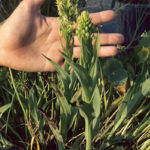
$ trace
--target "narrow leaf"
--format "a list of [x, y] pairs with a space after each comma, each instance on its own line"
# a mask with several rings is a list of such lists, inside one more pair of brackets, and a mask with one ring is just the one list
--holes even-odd
[[44, 112], [38, 109], [38, 110], [43, 116], [47, 122], [54, 135], [58, 145], [58, 149], [61, 150], [65, 150], [65, 147], [62, 136], [61, 135], [59, 132], [59, 131], [55, 123], [51, 120], [49, 120]]
[[11, 106], [10, 102], [9, 104], [3, 105], [5, 106], [0, 107], [0, 119], [2, 117], [3, 113], [7, 111]]

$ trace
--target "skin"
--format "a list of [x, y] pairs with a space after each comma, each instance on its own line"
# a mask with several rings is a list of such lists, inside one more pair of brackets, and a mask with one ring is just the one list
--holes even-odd
[[[40, 72], [51, 71], [56, 71], [52, 64], [50, 64], [48, 60], [43, 57], [43, 55], [48, 57], [57, 63], [61, 66], [63, 66], [63, 58], [58, 50], [62, 50], [60, 43], [59, 29], [59, 25], [58, 18], [54, 17], [47, 17], [43, 16], [38, 13], [40, 7], [44, 2], [46, 0], [23, 0], [11, 15], [0, 27], [0, 65], [3, 66], [10, 67], [16, 70], [31, 72], [35, 72], [40, 71]], [[94, 24], [95, 25], [102, 23], [107, 22], [115, 18], [115, 13], [112, 11], [104, 11], [102, 12], [90, 14], [90, 18], [91, 17]], [[124, 39], [123, 35], [119, 34], [101, 34], [100, 37], [101, 41], [101, 45], [108, 44], [118, 44], [123, 43]], [[117, 52], [117, 48], [113, 46], [101, 46], [99, 53], [100, 57], [110, 56], [114, 56]], [[80, 44], [77, 38], [78, 37], [74, 37], [75, 41], [74, 50], [74, 57], [77, 58], [80, 56]]]

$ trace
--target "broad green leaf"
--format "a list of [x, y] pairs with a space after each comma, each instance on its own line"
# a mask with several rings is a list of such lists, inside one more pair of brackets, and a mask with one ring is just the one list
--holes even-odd
[[64, 138], [65, 141], [66, 139], [67, 133], [68, 131], [72, 126], [77, 114], [78, 110], [74, 107], [73, 107], [69, 104], [64, 96], [59, 96], [57, 95], [58, 100], [60, 105], [60, 111], [61, 117], [60, 115], [61, 119], [61, 132]]
[[[99, 56], [100, 42], [100, 36], [96, 36], [96, 39], [94, 45], [94, 53], [95, 57], [98, 57]], [[98, 35], [99, 35], [99, 34], [98, 33]]]
[[84, 119], [89, 119], [87, 120], [92, 121], [93, 120], [95, 116], [94, 117], [94, 112], [93, 108], [91, 104], [86, 104], [85, 102], [85, 104], [79, 107], [78, 108], [81, 115]]
[[70, 102], [72, 103], [77, 102], [80, 97], [82, 92], [81, 88], [79, 88], [75, 93], [72, 98]]
[[93, 111], [93, 113], [94, 117], [92, 125], [93, 131], [95, 136], [97, 133], [95, 133], [99, 130], [96, 130], [100, 128], [99, 127], [100, 115], [101, 109], [102, 97], [101, 96], [98, 88], [97, 85], [94, 91], [92, 97], [91, 104], [93, 108], [94, 113]]
[[[91, 133], [92, 131], [91, 135], [91, 139], [93, 139], [97, 134], [99, 130], [100, 113], [101, 105], [102, 101], [101, 103], [101, 98], [97, 85], [93, 93], [91, 103], [89, 104], [84, 104], [83, 106], [79, 107], [79, 111], [81, 115], [85, 120], [85, 122], [89, 122], [90, 123]], [[88, 134], [87, 132], [86, 134]]]
[[94, 89], [97, 83], [98, 77], [98, 61], [99, 61], [97, 57], [95, 60], [95, 62], [93, 62], [93, 63], [90, 69], [89, 68], [90, 76], [92, 79], [92, 85]]
[[29, 92], [29, 107], [30, 111], [28, 111], [32, 114], [31, 115], [36, 122], [37, 125], [39, 125], [39, 118], [37, 110], [38, 108], [37, 101], [35, 97], [35, 93], [33, 89], [32, 88]]
[[72, 113], [67, 115], [67, 117], [62, 111], [61, 113], [61, 117], [60, 115], [61, 121], [61, 132], [63, 136], [64, 141], [66, 142], [67, 138], [67, 134], [68, 132], [72, 127], [78, 112], [78, 110], [74, 107], [72, 107], [71, 112]]
[[93, 48], [91, 43], [89, 43], [83, 39], [81, 39], [81, 43], [79, 44], [81, 44], [80, 49], [81, 49], [80, 64], [82, 67], [88, 70], [89, 69], [91, 64], [91, 60], [93, 56], [92, 54], [93, 50]]
[[141, 64], [140, 68], [141, 68], [140, 72], [138, 73], [138, 77], [137, 75], [135, 82], [134, 80], [134, 84], [140, 85], [140, 84], [146, 80], [149, 76], [148, 71], [148, 66], [146, 61], [145, 63]]
[[92, 77], [93, 83], [94, 88], [97, 82], [98, 74], [98, 67], [99, 61], [98, 57], [100, 46], [100, 36], [97, 36], [93, 47], [93, 58], [92, 59], [94, 60], [91, 60], [90, 75]]
[[76, 64], [67, 57], [66, 55], [62, 53], [63, 57], [67, 60], [71, 67], [73, 68], [76, 75], [82, 86], [83, 92], [83, 100], [88, 103], [90, 103], [91, 98], [93, 90], [92, 85], [92, 80], [90, 76], [89, 75], [88, 71], [81, 66], [80, 65]]
[[[70, 105], [63, 94], [61, 92], [58, 88], [57, 85], [51, 84], [52, 88], [55, 90], [55, 94], [57, 98], [58, 102], [60, 106], [60, 110], [61, 126], [61, 130], [62, 134], [64, 137], [65, 139], [65, 135], [66, 137], [68, 131], [72, 126], [76, 116], [78, 112], [77, 108]], [[65, 127], [64, 125], [65, 123]]]
[[51, 87], [54, 89], [56, 97], [57, 97], [59, 104], [62, 109], [64, 114], [67, 116], [69, 114], [71, 114], [71, 109], [70, 105], [67, 101], [65, 97], [61, 91], [59, 89], [56, 84], [51, 83]]
[[[91, 147], [92, 143], [93, 132], [92, 131], [92, 120], [94, 119], [93, 110], [93, 109], [90, 104], [84, 104], [83, 106], [79, 107], [78, 108], [81, 116], [84, 118], [85, 122], [85, 133], [86, 143], [86, 147]], [[86, 148], [89, 149], [91, 148]]]
[[4, 113], [11, 107], [11, 103], [5, 105], [1, 107], [0, 108], [0, 119], [2, 117], [3, 113]]
[[124, 98], [122, 103], [116, 116], [114, 126], [110, 134], [110, 136], [117, 130], [126, 117], [128, 117], [132, 115], [137, 108], [138, 107], [139, 107], [141, 103], [143, 98], [149, 94], [150, 90], [150, 79], [147, 79], [147, 80], [143, 82], [140, 85], [138, 82], [138, 85], [136, 84], [128, 90], [127, 94], [125, 96], [125, 98]]
[[70, 91], [71, 90], [75, 89], [78, 82], [77, 83], [77, 78], [75, 72], [73, 70], [70, 76], [71, 81], [69, 87]]
[[133, 81], [134, 77], [135, 77], [135, 73], [134, 68], [132, 65], [133, 64], [127, 63], [127, 69], [130, 80]]
[[50, 59], [48, 57], [44, 56], [46, 58], [51, 62], [49, 63], [52, 63], [56, 69], [61, 78], [64, 88], [64, 93], [65, 91], [64, 95], [65, 93], [66, 98], [70, 99], [71, 95], [70, 96], [71, 92], [69, 89], [69, 85], [71, 81], [70, 82], [70, 77], [68, 73], [60, 67], [60, 66]]
[[123, 85], [127, 80], [128, 79], [128, 75], [126, 71], [123, 67], [120, 61], [116, 59], [112, 58], [107, 60], [106, 61], [103, 67], [103, 72], [104, 74], [108, 79], [114, 86]]
[[135, 56], [137, 61], [137, 64], [141, 64], [145, 62], [149, 57], [150, 53], [150, 49], [148, 48], [143, 47], [137, 54], [137, 56]]
[[143, 37], [139, 42], [137, 46], [135, 48], [136, 53], [137, 52], [144, 47], [150, 47], [150, 41], [149, 43], [150, 39], [150, 35], [146, 36], [148, 37]]

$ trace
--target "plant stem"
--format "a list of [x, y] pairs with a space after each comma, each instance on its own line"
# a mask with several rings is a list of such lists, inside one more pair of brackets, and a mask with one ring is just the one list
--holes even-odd
[[86, 150], [91, 150], [91, 142], [92, 144], [91, 140], [92, 142], [91, 128], [91, 123], [90, 123], [88, 118], [86, 118], [85, 121], [85, 132], [86, 136], [85, 134], [86, 140]]
[[16, 87], [12, 73], [11, 69], [9, 68], [10, 75], [12, 83], [14, 89], [18, 100], [24, 114], [26, 121], [28, 121], [27, 116], [25, 110], [25, 109], [21, 100], [18, 92]]
[[24, 116], [28, 126], [28, 129], [31, 136], [32, 134], [29, 123], [26, 111], [25, 112], [25, 108], [22, 102], [16, 87], [13, 76], [11, 69], [9, 68], [10, 77], [12, 82], [13, 87], [15, 91], [18, 101], [21, 107], [24, 114]]

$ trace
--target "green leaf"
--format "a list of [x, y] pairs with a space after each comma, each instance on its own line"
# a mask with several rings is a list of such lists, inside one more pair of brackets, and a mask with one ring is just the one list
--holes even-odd
[[70, 76], [71, 81], [69, 87], [70, 91], [71, 90], [75, 89], [78, 82], [77, 83], [77, 78], [75, 72], [73, 70]]
[[39, 116], [37, 111], [38, 107], [37, 102], [35, 95], [35, 93], [33, 89], [32, 88], [29, 92], [29, 107], [30, 111], [29, 111], [31, 115], [36, 122], [37, 125], [39, 125]]
[[94, 44], [92, 53], [93, 57], [91, 61], [90, 60], [91, 64], [90, 71], [90, 75], [95, 83], [96, 82], [97, 82], [98, 73], [98, 69], [99, 59], [98, 60], [100, 45], [100, 36], [97, 36]]
[[[61, 110], [60, 108], [61, 117], [60, 115], [61, 119], [61, 131], [64, 137], [66, 138], [68, 130], [72, 127], [74, 121], [78, 111], [75, 107], [73, 107], [69, 104], [64, 96], [58, 96], [57, 94], [57, 96], [60, 106]], [[64, 125], [65, 123], [65, 127]]]
[[146, 130], [148, 131], [150, 128], [150, 118], [148, 117], [144, 119], [136, 126], [136, 127], [134, 131], [133, 130], [132, 135], [133, 139], [137, 139], [138, 138], [143, 134], [147, 131]]
[[81, 135], [77, 138], [76, 138], [74, 142], [71, 146], [71, 149], [74, 150], [79, 150], [79, 146], [81, 143], [84, 137], [83, 134]]
[[107, 60], [106, 61], [103, 67], [103, 72], [104, 74], [108, 79], [114, 86], [123, 85], [127, 80], [128, 79], [128, 75], [126, 71], [123, 67], [120, 61], [116, 59], [112, 58]]
[[90, 76], [89, 75], [88, 71], [81, 66], [77, 64], [76, 64], [67, 57], [66, 55], [62, 53], [63, 57], [68, 61], [68, 65], [69, 63], [72, 68], [73, 68], [76, 75], [82, 86], [83, 92], [83, 100], [88, 103], [90, 103], [90, 101], [92, 94], [93, 90], [92, 85], [92, 80]]
[[66, 83], [68, 85], [70, 82], [70, 77], [68, 73], [64, 70], [57, 64], [49, 58], [45, 56], [44, 57], [49, 60], [49, 62], [53, 64], [57, 71], [61, 76], [62, 80], [65, 86]]
[[92, 56], [93, 48], [92, 49], [92, 44], [82, 39], [80, 45], [81, 43], [80, 49], [81, 49], [80, 64], [83, 68], [88, 69], [90, 68]]
[[[60, 106], [61, 122], [61, 131], [65, 141], [67, 134], [68, 130], [72, 127], [73, 123], [78, 112], [77, 108], [70, 105], [63, 94], [61, 92], [58, 88], [57, 85], [51, 84], [51, 85], [55, 92], [55, 94], [57, 98], [58, 102]], [[64, 125], [65, 123], [65, 127]]]
[[63, 139], [60, 133], [59, 132], [59, 131], [56, 125], [53, 121], [48, 119], [48, 118], [44, 112], [40, 110], [38, 110], [43, 116], [47, 122], [49, 126], [52, 131], [52, 132], [54, 135], [58, 145], [58, 149], [61, 150], [65, 150], [65, 147]]
[[100, 46], [100, 36], [97, 36], [94, 44], [92, 54], [93, 52], [92, 56], [93, 54], [93, 57], [91, 61], [89, 62], [91, 62], [91, 66], [89, 70], [90, 74], [91, 78], [92, 76], [93, 83], [94, 88], [95, 86], [94, 85], [96, 85], [98, 76], [98, 67], [99, 61], [98, 57]]
[[124, 98], [122, 103], [116, 116], [114, 126], [110, 134], [110, 136], [116, 131], [124, 120], [126, 118], [132, 115], [135, 111], [140, 105], [142, 101], [143, 98], [149, 94], [150, 90], [150, 79], [147, 79], [147, 80], [143, 82], [140, 84], [138, 83], [134, 85], [134, 86], [130, 88], [125, 96], [125, 98]]
[[1, 83], [5, 81], [5, 79], [6, 81], [8, 77], [7, 76], [8, 69], [4, 67], [0, 69], [0, 81]]
[[3, 113], [4, 113], [11, 107], [11, 103], [5, 105], [1, 107], [0, 108], [0, 119], [2, 117]]
[[150, 41], [149, 43], [150, 39], [150, 35], [149, 35], [145, 37], [144, 37], [140, 40], [138, 44], [135, 48], [136, 53], [137, 52], [143, 48], [144, 47], [150, 47]]
[[71, 110], [70, 105], [67, 101], [65, 97], [60, 90], [56, 84], [52, 83], [51, 84], [50, 86], [54, 89], [55, 93], [56, 96], [60, 106], [62, 108], [63, 112], [66, 116], [69, 114], [71, 114]]
[[63, 84], [66, 97], [69, 97], [70, 99], [70, 94], [69, 96], [70, 90], [69, 89], [69, 85], [71, 81], [70, 82], [70, 77], [68, 73], [64, 70], [57, 64], [49, 58], [45, 56], [43, 56], [51, 62], [49, 63], [52, 63], [56, 69], [62, 80]]
[[101, 102], [102, 104], [101, 98], [98, 87], [96, 85], [96, 87], [93, 93], [92, 97], [91, 104], [84, 104], [83, 106], [79, 107], [79, 110], [81, 115], [85, 120], [86, 121], [90, 122], [92, 134], [92, 138], [91, 136], [92, 140], [97, 134], [99, 130], [100, 113], [101, 111], [100, 112], [101, 108]]
[[10, 148], [14, 145], [12, 143], [2, 136], [1, 132], [0, 134], [0, 141], [3, 146], [3, 150], [5, 148]]
[[98, 77], [99, 74], [98, 73], [98, 65], [99, 61], [97, 57], [91, 66], [89, 70], [90, 76], [92, 79], [92, 85], [94, 89], [97, 83]]
[[[94, 45], [94, 52], [93, 52], [95, 57], [98, 57], [99, 56], [100, 42], [100, 36], [96, 36], [96, 39]], [[98, 35], [99, 35], [99, 34], [98, 33]]]
[[80, 97], [82, 92], [81, 88], [79, 88], [75, 93], [72, 98], [70, 102], [73, 103], [78, 101]]
[[135, 56], [137, 61], [137, 64], [141, 64], [145, 62], [149, 57], [150, 53], [150, 49], [148, 48], [143, 47], [137, 54], [137, 56]]
[[67, 140], [67, 137], [66, 137], [69, 130], [72, 126], [77, 114], [78, 110], [74, 107], [71, 106], [67, 101], [65, 97], [61, 96], [62, 97], [58, 96], [58, 100], [60, 105], [60, 109], [61, 107], [60, 111], [61, 117], [60, 115], [61, 119], [61, 132], [63, 136], [65, 141]]
[[93, 113], [94, 117], [92, 121], [92, 129], [93, 137], [92, 137], [93, 139], [95, 135], [96, 136], [99, 131], [99, 127], [100, 117], [101, 110], [102, 98], [99, 91], [98, 87], [96, 86], [92, 96], [91, 104], [94, 112]]
[[78, 108], [81, 116], [84, 118], [85, 122], [85, 130], [86, 144], [86, 149], [90, 150], [91, 149], [92, 141], [92, 121], [94, 117], [93, 114], [93, 109], [90, 104], [84, 104], [83, 106], [79, 107]]
[[140, 149], [141, 150], [149, 150], [150, 148], [150, 139], [149, 139], [144, 142], [143, 143]]

